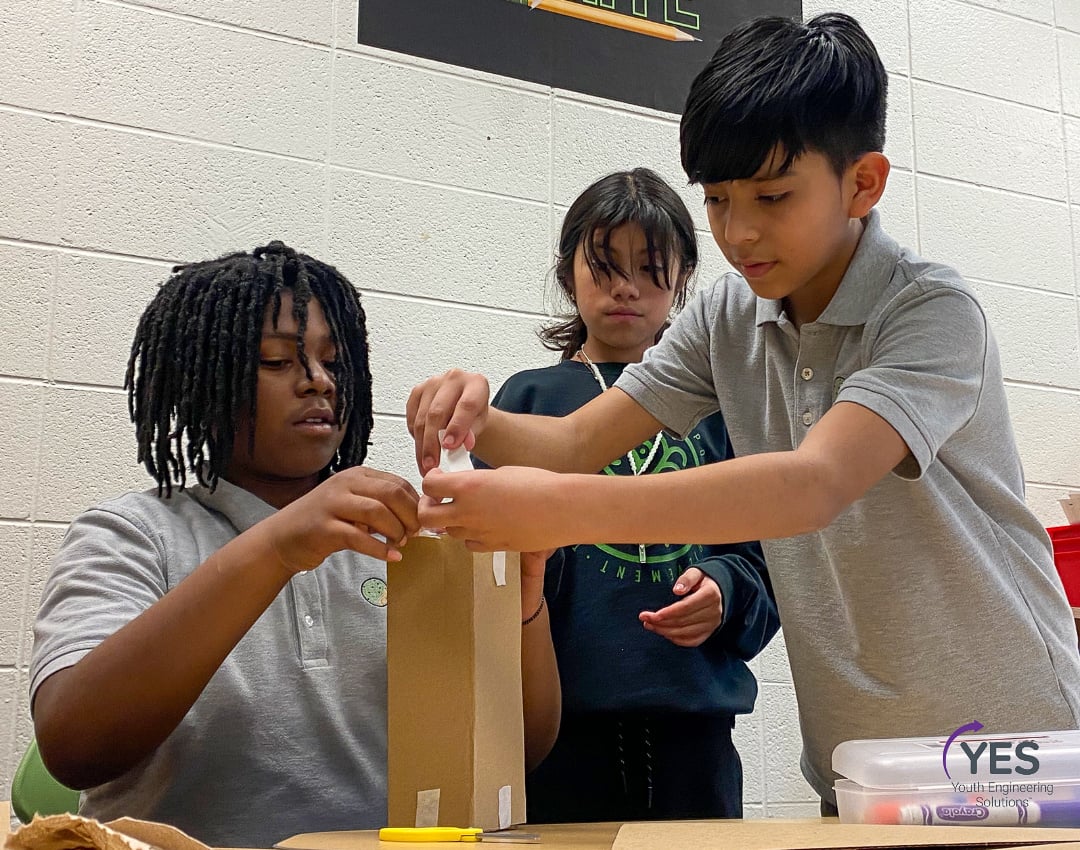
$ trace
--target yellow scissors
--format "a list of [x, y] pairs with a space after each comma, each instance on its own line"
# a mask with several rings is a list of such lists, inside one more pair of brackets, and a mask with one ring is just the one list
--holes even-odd
[[537, 843], [541, 840], [538, 834], [521, 832], [514, 830], [491, 831], [486, 832], [479, 828], [435, 827], [396, 828], [392, 827], [384, 827], [379, 830], [379, 841], [394, 842], [473, 842], [482, 841], [516, 843]]

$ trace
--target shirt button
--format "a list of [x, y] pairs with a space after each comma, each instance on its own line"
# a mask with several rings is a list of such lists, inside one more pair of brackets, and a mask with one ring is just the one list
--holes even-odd
[[801, 374], [802, 380], [808, 381], [812, 379], [814, 374], [812, 368], [807, 367], [802, 369]]
[[305, 625], [310, 628], [314, 625], [314, 618], [310, 615], [304, 615], [304, 621]]
[[810, 426], [813, 422], [813, 414], [809, 411], [805, 411], [802, 416], [802, 421], [805, 426]]
[[305, 576], [308, 574], [308, 570], [301, 570], [296, 573], [297, 576]]

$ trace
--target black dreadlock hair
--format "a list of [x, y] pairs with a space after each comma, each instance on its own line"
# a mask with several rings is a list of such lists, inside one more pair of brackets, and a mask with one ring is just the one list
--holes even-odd
[[199, 483], [213, 490], [231, 460], [239, 415], [249, 412], [253, 426], [249, 434], [249, 450], [253, 448], [257, 380], [262, 329], [268, 304], [275, 328], [280, 315], [283, 291], [291, 291], [299, 358], [310, 380], [311, 373], [304, 345], [309, 303], [313, 297], [323, 308], [337, 352], [335, 417], [345, 430], [342, 443], [323, 475], [364, 462], [373, 423], [372, 390], [365, 317], [356, 289], [337, 269], [275, 241], [249, 252], [237, 252], [212, 260], [177, 266], [141, 316], [131, 350], [125, 378], [130, 416], [137, 429], [138, 459], [158, 483], [158, 492], [170, 496], [174, 485], [184, 489], [187, 470], [193, 471]]

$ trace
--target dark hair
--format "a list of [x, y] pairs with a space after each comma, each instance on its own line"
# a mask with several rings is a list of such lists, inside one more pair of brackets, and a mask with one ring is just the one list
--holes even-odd
[[[585, 261], [596, 279], [601, 276], [600, 265], [606, 265], [615, 274], [628, 278], [629, 272], [619, 267], [610, 253], [610, 235], [612, 230], [629, 223], [638, 224], [644, 232], [648, 254], [661, 260], [652, 274], [653, 282], [658, 287], [675, 290], [674, 305], [677, 309], [685, 303], [688, 283], [698, 264], [697, 243], [693, 220], [682, 199], [659, 175], [646, 167], [608, 174], [587, 187], [571, 205], [564, 218], [557, 247], [554, 276], [563, 294], [574, 304], [573, 266], [577, 246], [582, 244]], [[556, 317], [556, 321], [540, 330], [539, 337], [546, 348], [562, 352], [562, 360], [571, 359], [587, 339], [587, 328], [576, 310]], [[598, 257], [593, 235], [603, 231], [601, 246], [603, 258]], [[668, 279], [672, 260], [677, 260], [679, 273], [675, 281]]]
[[681, 122], [681, 153], [683, 166], [691, 183], [715, 183], [752, 177], [773, 152], [784, 156], [779, 171], [786, 171], [797, 157], [809, 149], [825, 155], [838, 175], [864, 153], [883, 150], [885, 135], [887, 76], [874, 45], [856, 20], [846, 14], [828, 13], [804, 23], [781, 17], [762, 17], [743, 24], [725, 36], [712, 59], [692, 83]]
[[128, 393], [129, 414], [136, 427], [139, 460], [158, 483], [158, 491], [170, 495], [174, 484], [184, 489], [187, 469], [193, 471], [199, 483], [213, 489], [230, 462], [239, 415], [250, 413], [249, 451], [253, 446], [260, 344], [266, 309], [270, 306], [275, 327], [280, 315], [283, 290], [292, 292], [292, 313], [297, 322], [297, 354], [310, 379], [311, 373], [304, 346], [309, 301], [314, 297], [323, 308], [337, 352], [335, 416], [344, 426], [343, 442], [324, 473], [363, 463], [373, 422], [372, 396], [365, 317], [356, 289], [337, 269], [275, 241], [250, 253], [232, 253], [213, 260], [177, 266], [141, 316], [131, 349], [124, 385]]

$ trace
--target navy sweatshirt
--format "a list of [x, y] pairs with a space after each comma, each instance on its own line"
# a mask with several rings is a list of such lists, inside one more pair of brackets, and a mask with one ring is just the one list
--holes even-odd
[[[757, 683], [747, 664], [776, 633], [779, 623], [761, 548], [756, 542], [717, 546], [654, 543], [646, 548], [646, 563], [640, 563], [638, 544], [576, 545], [558, 550], [548, 561], [545, 588], [566, 713], [621, 712], [730, 714], [751, 713], [757, 692]], [[644, 629], [637, 616], [643, 610], [655, 611], [680, 599], [671, 590], [678, 576], [690, 566], [698, 566], [718, 584], [725, 604], [721, 626], [698, 648], [680, 647]], [[556, 366], [521, 372], [509, 378], [494, 398], [492, 406], [505, 411], [554, 416], [566, 416], [600, 394], [601, 388], [586, 364], [564, 360]], [[722, 416], [718, 413], [704, 419], [685, 441], [663, 433], [661, 447], [643, 474], [657, 474], [729, 459], [732, 454]], [[624, 363], [598, 363], [609, 388], [622, 371]], [[632, 475], [627, 458], [622, 455], [602, 471], [610, 475]], [[655, 437], [634, 450], [639, 468], [648, 455]]]

